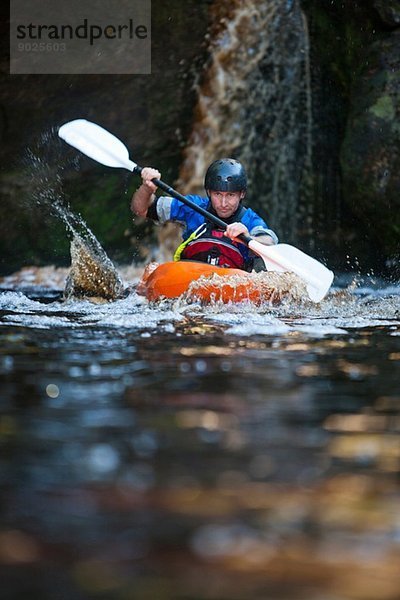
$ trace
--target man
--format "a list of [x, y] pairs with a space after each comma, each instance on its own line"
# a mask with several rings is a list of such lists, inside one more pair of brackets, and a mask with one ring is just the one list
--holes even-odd
[[143, 169], [141, 175], [143, 182], [141, 186], [133, 195], [131, 206], [132, 211], [139, 216], [146, 217], [162, 223], [169, 221], [176, 221], [184, 224], [183, 241], [175, 253], [174, 260], [195, 260], [224, 267], [238, 268], [247, 271], [253, 270], [255, 255], [237, 237], [241, 234], [251, 235], [266, 246], [278, 243], [278, 238], [258, 214], [242, 205], [247, 189], [247, 178], [243, 166], [236, 159], [225, 158], [214, 161], [209, 167], [205, 176], [205, 186], [207, 198], [195, 195], [187, 196], [191, 201], [219, 217], [228, 225], [224, 232], [215, 225], [210, 223], [201, 215], [178, 200], [168, 196], [155, 197], [156, 187], [151, 179], [162, 177], [158, 171], [149, 167]]

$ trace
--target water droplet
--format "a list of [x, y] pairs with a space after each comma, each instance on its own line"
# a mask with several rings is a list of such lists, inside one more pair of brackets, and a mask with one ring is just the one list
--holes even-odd
[[0, 369], [4, 372], [8, 372], [12, 371], [14, 364], [14, 358], [11, 356], [4, 356], [1, 361], [0, 365]]
[[90, 449], [87, 457], [89, 466], [93, 471], [99, 474], [105, 474], [114, 471], [118, 466], [120, 461], [118, 453], [111, 445], [105, 444], [99, 444]]
[[198, 372], [202, 373], [206, 371], [207, 369], [207, 363], [203, 360], [197, 360], [195, 363], [195, 370]]
[[152, 431], [143, 431], [133, 439], [133, 446], [136, 452], [139, 456], [144, 457], [152, 456], [157, 450], [158, 446], [157, 441], [155, 435]]
[[59, 396], [60, 392], [59, 388], [57, 385], [53, 384], [48, 384], [46, 387], [46, 394], [51, 398], [56, 398]]
[[89, 368], [89, 371], [90, 375], [99, 375], [101, 372], [101, 366], [97, 363], [92, 363]]

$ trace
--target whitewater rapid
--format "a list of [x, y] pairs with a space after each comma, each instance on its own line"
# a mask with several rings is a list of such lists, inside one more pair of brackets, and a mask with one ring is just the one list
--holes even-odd
[[[0, 326], [17, 326], [42, 329], [63, 328], [121, 328], [138, 332], [144, 335], [154, 335], [161, 332], [178, 333], [187, 319], [194, 319], [217, 326], [227, 334], [242, 336], [266, 335], [285, 336], [297, 333], [316, 338], [324, 335], [349, 334], [356, 329], [364, 328], [385, 327], [389, 335], [399, 335], [398, 328], [400, 324], [400, 286], [396, 284], [387, 284], [366, 278], [358, 287], [347, 285], [334, 287], [321, 303], [315, 304], [306, 300], [301, 302], [290, 299], [275, 307], [267, 303], [257, 307], [247, 302], [228, 305], [218, 303], [213, 305], [189, 304], [180, 299], [151, 303], [133, 291], [125, 298], [117, 301], [100, 303], [89, 300], [73, 299], [48, 301], [49, 290], [38, 286], [17, 288], [11, 290], [0, 286]], [[32, 290], [36, 291], [33, 300]]]

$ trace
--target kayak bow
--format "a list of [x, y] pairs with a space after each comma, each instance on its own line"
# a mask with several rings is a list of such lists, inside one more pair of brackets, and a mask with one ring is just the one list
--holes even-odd
[[224, 302], [222, 303], [249, 301], [257, 305], [265, 302], [278, 303], [294, 289], [297, 289], [298, 295], [308, 297], [304, 286], [294, 274], [272, 272], [250, 273], [237, 269], [220, 267], [193, 261], [178, 261], [161, 264], [153, 263], [148, 265], [136, 289], [137, 293], [144, 296], [150, 301], [157, 301], [167, 298], [177, 298], [181, 296], [190, 301], [199, 301], [205, 304], [216, 302]]

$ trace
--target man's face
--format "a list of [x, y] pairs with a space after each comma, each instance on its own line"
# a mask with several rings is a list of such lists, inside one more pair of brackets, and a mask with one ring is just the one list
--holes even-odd
[[229, 192], [213, 191], [209, 191], [212, 206], [217, 214], [221, 219], [226, 219], [232, 216], [238, 208], [240, 201], [244, 196], [244, 192]]

